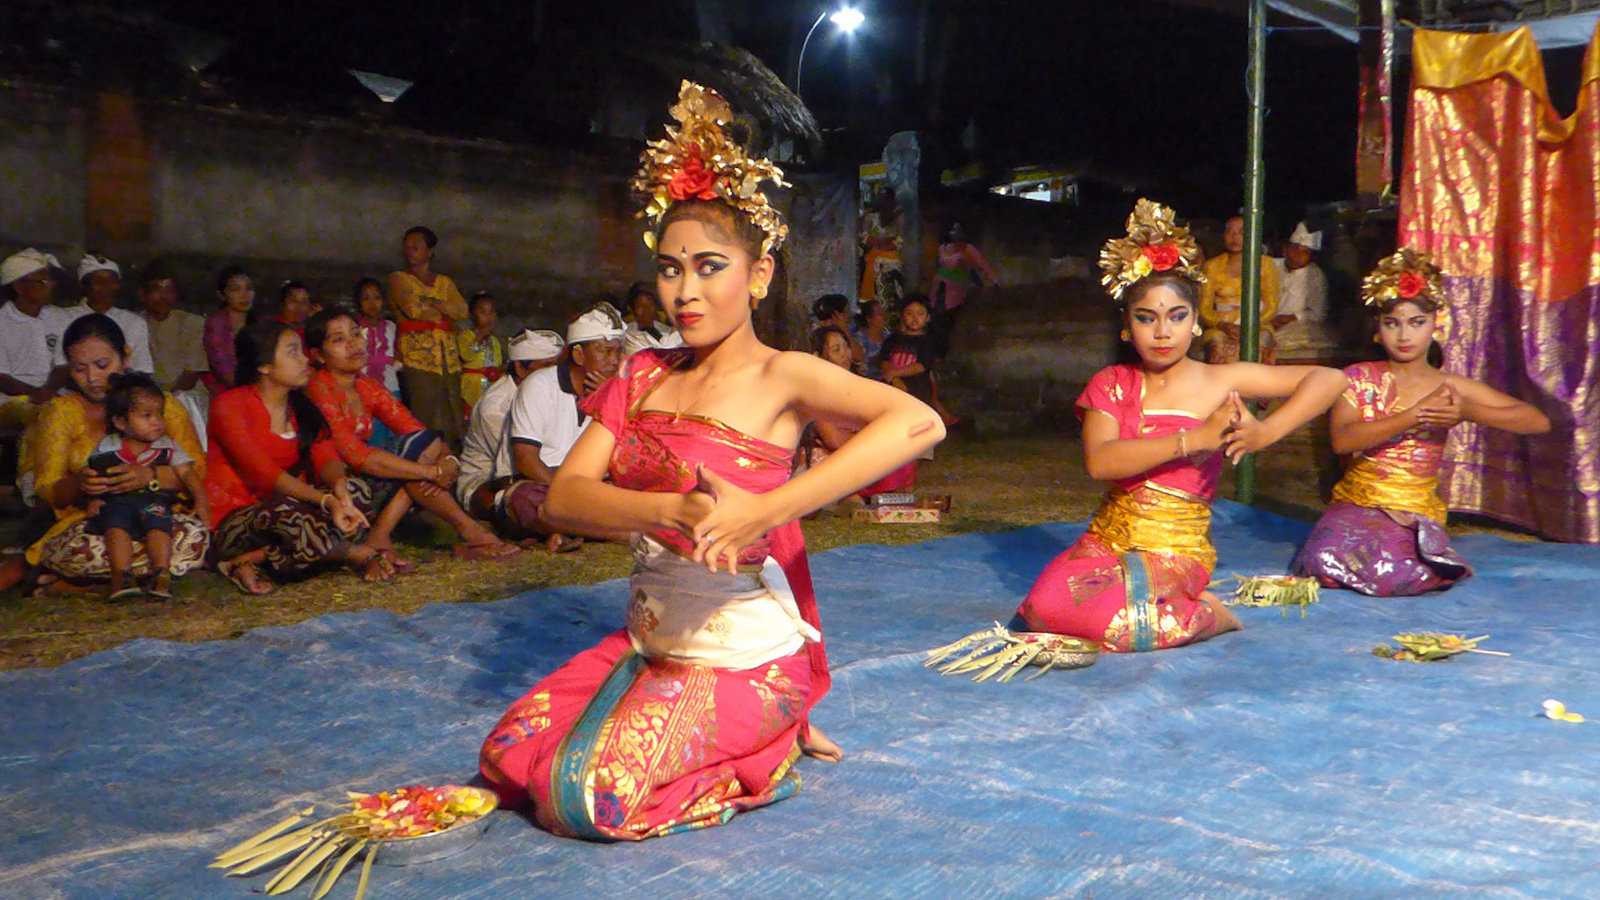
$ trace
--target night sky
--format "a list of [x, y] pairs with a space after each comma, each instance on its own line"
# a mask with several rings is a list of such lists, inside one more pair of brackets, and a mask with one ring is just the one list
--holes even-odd
[[[888, 135], [904, 128], [925, 132], [930, 160], [941, 166], [973, 161], [961, 138], [977, 132], [976, 156], [994, 167], [1031, 163], [1075, 166], [1102, 180], [1162, 194], [1200, 214], [1221, 215], [1240, 204], [1245, 143], [1245, 17], [1197, 5], [1157, 0], [1039, 4], [999, 0], [865, 0], [867, 25], [846, 39], [824, 22], [807, 53], [802, 92], [824, 128], [832, 167], [846, 168], [874, 157]], [[349, 1], [305, 16], [278, 4], [171, 1], [142, 7], [173, 20], [234, 38], [274, 82], [324, 78], [333, 67], [360, 68], [414, 80], [459, 114], [477, 107], [485, 119], [505, 115], [506, 88], [534, 72], [560, 72], [573, 53], [603, 57], [609, 44], [718, 38], [745, 46], [790, 82], [799, 41], [824, 5], [789, 0], [571, 4], [534, 0], [497, 0], [464, 4]], [[1356, 75], [1356, 48], [1325, 32], [1276, 32], [1269, 37], [1267, 158], [1269, 207], [1279, 218], [1293, 217], [1307, 203], [1346, 199], [1352, 194]], [[1273, 17], [1273, 25], [1304, 25], [1296, 20]]]

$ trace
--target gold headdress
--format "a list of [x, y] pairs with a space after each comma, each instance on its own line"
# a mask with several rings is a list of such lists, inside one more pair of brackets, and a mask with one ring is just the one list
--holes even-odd
[[763, 254], [777, 251], [787, 236], [788, 228], [760, 188], [761, 182], [768, 179], [780, 187], [788, 187], [779, 168], [765, 158], [751, 158], [740, 145], [725, 134], [722, 128], [734, 119], [728, 102], [713, 90], [684, 79], [680, 86], [678, 100], [668, 111], [678, 126], [667, 125], [665, 139], [648, 142], [630, 187], [648, 200], [638, 217], [647, 219], [651, 227], [644, 235], [645, 243], [654, 251], [654, 227], [673, 203], [686, 200], [722, 200], [764, 231]]
[[1448, 336], [1451, 324], [1450, 313], [1442, 290], [1441, 271], [1427, 253], [1403, 248], [1379, 262], [1375, 269], [1362, 280], [1362, 297], [1365, 305], [1377, 309], [1390, 302], [1398, 300], [1427, 300], [1435, 305], [1436, 326], [1441, 340]]
[[1173, 209], [1141, 197], [1127, 220], [1127, 237], [1108, 240], [1101, 251], [1099, 265], [1103, 272], [1102, 282], [1114, 300], [1120, 300], [1124, 291], [1139, 280], [1154, 273], [1175, 270], [1184, 277], [1200, 284], [1206, 280], [1201, 270], [1203, 255], [1186, 226], [1177, 226]]

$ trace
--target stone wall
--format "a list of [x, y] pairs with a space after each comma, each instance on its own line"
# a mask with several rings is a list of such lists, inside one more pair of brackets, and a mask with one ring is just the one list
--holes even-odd
[[[489, 289], [498, 297], [505, 325], [557, 325], [600, 293], [620, 294], [631, 281], [654, 276], [627, 186], [638, 147], [622, 143], [578, 151], [441, 137], [373, 121], [286, 117], [170, 103], [136, 101], [115, 95], [84, 96], [48, 88], [0, 85], [0, 252], [31, 244], [55, 252], [71, 267], [86, 249], [108, 254], [129, 268], [161, 256], [178, 269], [190, 309], [211, 309], [214, 273], [227, 263], [240, 262], [256, 276], [259, 303], [276, 301], [276, 285], [289, 277], [305, 281], [319, 298], [344, 298], [360, 275], [380, 276], [400, 266], [399, 241], [406, 227], [425, 223], [441, 236], [435, 268], [454, 277], [464, 293]], [[805, 338], [787, 298], [809, 298], [838, 289], [837, 247], [850, 248], [854, 232], [854, 179], [809, 175], [783, 198], [802, 208], [790, 258], [758, 321], [766, 336], [798, 345]]]

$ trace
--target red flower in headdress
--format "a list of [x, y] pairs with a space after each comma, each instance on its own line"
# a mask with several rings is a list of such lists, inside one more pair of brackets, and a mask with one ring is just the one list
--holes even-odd
[[667, 188], [668, 196], [674, 201], [682, 201], [691, 199], [712, 200], [718, 198], [714, 188], [717, 178], [717, 173], [706, 168], [700, 153], [697, 151], [690, 154], [684, 161], [682, 167], [672, 177]]
[[1165, 243], [1145, 245], [1142, 249], [1143, 255], [1150, 261], [1152, 269], [1156, 271], [1167, 271], [1178, 265], [1181, 260], [1181, 252], [1175, 244], [1169, 242]]
[[1411, 299], [1421, 295], [1426, 289], [1428, 283], [1422, 275], [1412, 272], [1405, 272], [1400, 275], [1396, 283], [1396, 289], [1400, 298]]

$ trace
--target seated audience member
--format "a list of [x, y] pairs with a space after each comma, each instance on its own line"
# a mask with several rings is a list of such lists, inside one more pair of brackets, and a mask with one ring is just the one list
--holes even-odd
[[249, 321], [255, 298], [255, 289], [250, 275], [240, 266], [229, 266], [221, 271], [216, 280], [216, 295], [222, 307], [205, 318], [203, 341], [209, 374], [205, 378], [209, 391], [213, 397], [235, 385], [235, 340]]
[[[1240, 360], [1243, 256], [1245, 241], [1244, 218], [1235, 215], [1225, 222], [1224, 239], [1226, 252], [1207, 260], [1202, 268], [1205, 279], [1201, 286], [1198, 314], [1203, 331], [1200, 342], [1204, 348], [1205, 362], [1217, 364], [1235, 362]], [[1256, 261], [1259, 268], [1259, 357], [1261, 362], [1271, 364], [1276, 359], [1276, 339], [1273, 326], [1280, 297], [1279, 277], [1280, 268], [1276, 260], [1264, 255]]]
[[462, 367], [460, 390], [464, 408], [463, 415], [468, 416], [488, 385], [498, 380], [503, 373], [506, 356], [502, 339], [493, 332], [498, 319], [494, 298], [488, 291], [481, 291], [473, 295], [469, 303], [470, 327], [456, 334]]
[[209, 420], [210, 391], [204, 379], [209, 367], [204, 348], [205, 319], [175, 307], [180, 299], [176, 280], [170, 271], [158, 265], [151, 265], [140, 274], [139, 297], [144, 311], [141, 318], [146, 328], [155, 379], [183, 405], [195, 427], [202, 449], [208, 445], [205, 423]]
[[520, 383], [536, 371], [556, 365], [564, 348], [564, 340], [556, 332], [544, 330], [526, 330], [512, 338], [509, 344], [509, 364], [506, 374], [487, 388], [472, 411], [461, 455], [461, 472], [455, 484], [456, 499], [473, 517], [495, 522], [497, 527], [505, 526], [502, 498], [515, 479], [507, 432], [507, 421]]
[[[313, 316], [305, 327], [310, 359], [317, 368], [305, 390], [327, 423], [334, 448], [349, 471], [369, 481], [372, 507], [380, 510], [364, 543], [380, 551], [398, 571], [411, 568], [394, 552], [391, 533], [414, 502], [451, 524], [466, 544], [457, 548], [457, 555], [469, 559], [498, 559], [518, 552], [518, 548], [503, 542], [460, 508], [449, 493], [461, 466], [440, 439], [376, 381], [365, 376], [366, 336], [356, 322], [355, 309], [338, 305]], [[375, 419], [383, 422], [396, 436], [393, 453], [370, 444]]]
[[881, 380], [881, 369], [878, 358], [890, 331], [882, 302], [877, 300], [867, 300], [859, 302], [859, 311], [853, 321], [852, 337], [863, 348], [865, 361], [865, 376], [876, 380]]
[[586, 425], [587, 417], [578, 406], [582, 398], [617, 373], [621, 360], [621, 341], [625, 329], [613, 306], [603, 302], [573, 321], [567, 331], [568, 360], [541, 370], [522, 380], [511, 410], [509, 436], [513, 468], [520, 481], [510, 489], [503, 503], [508, 526], [518, 535], [546, 536], [551, 551], [565, 550], [572, 545], [544, 521], [541, 509], [556, 471]]
[[662, 317], [659, 301], [651, 283], [640, 281], [630, 286], [627, 303], [629, 315], [623, 341], [623, 356], [630, 356], [642, 349], [665, 349], [682, 346], [682, 336]]
[[19, 429], [33, 421], [41, 405], [49, 402], [66, 382], [62, 342], [63, 334], [74, 318], [68, 311], [52, 304], [54, 289], [53, 267], [60, 267], [55, 257], [30, 248], [8, 257], [0, 265], [0, 290], [6, 301], [0, 308], [0, 394], [6, 395], [0, 403], [0, 427]]
[[[839, 449], [861, 429], [856, 423], [836, 423], [818, 419], [807, 428], [800, 445], [801, 461], [805, 467], [817, 466], [830, 453]], [[814, 334], [813, 352], [823, 359], [848, 370], [852, 363], [848, 338], [839, 328], [826, 324]], [[858, 492], [855, 496], [865, 499], [877, 494], [912, 491], [915, 486], [917, 462], [912, 461]]]
[[[70, 324], [62, 338], [70, 375], [69, 388], [42, 409], [34, 433], [34, 475], [37, 493], [55, 512], [56, 522], [27, 552], [27, 562], [43, 570], [46, 579], [61, 578], [77, 582], [109, 579], [113, 571], [105, 538], [89, 522], [85, 510], [90, 500], [111, 500], [146, 491], [179, 491], [185, 486], [179, 472], [171, 464], [119, 461], [109, 466], [91, 467], [90, 459], [107, 434], [107, 403], [112, 377], [127, 371], [126, 339], [112, 319], [93, 313]], [[191, 512], [172, 512], [169, 571], [180, 576], [204, 562], [208, 538], [205, 521]], [[163, 432], [203, 471], [199, 443], [186, 411], [172, 396], [165, 395], [160, 412]], [[126, 572], [140, 578], [158, 571], [142, 545], [134, 547]]]
[[[369, 581], [387, 580], [395, 575], [391, 563], [376, 549], [362, 543], [372, 511], [370, 484], [347, 476], [347, 469], [325, 433], [328, 427], [317, 407], [303, 392], [312, 375], [298, 334], [288, 325], [270, 318], [249, 324], [236, 338], [237, 386], [216, 397], [212, 402], [206, 481], [213, 533], [213, 555], [221, 572], [246, 594], [261, 595], [275, 588], [269, 574], [279, 579], [302, 578], [328, 565], [345, 564]], [[317, 482], [334, 486], [329, 491], [315, 486]]]
[[22, 501], [30, 506], [34, 503], [32, 450], [34, 421], [43, 404], [47, 404], [67, 381], [61, 340], [64, 332], [75, 316], [51, 302], [55, 285], [53, 269], [60, 267], [55, 257], [30, 248], [8, 257], [0, 266], [0, 291], [7, 301], [0, 308], [0, 396], [0, 426], [18, 436], [18, 488]]
[[[170, 566], [172, 546], [173, 511], [181, 493], [154, 482], [141, 490], [95, 498], [88, 502], [89, 530], [104, 537], [110, 568], [109, 601], [137, 598], [146, 593], [158, 599], [172, 599]], [[209, 519], [201, 471], [193, 458], [166, 433], [164, 410], [167, 397], [157, 383], [145, 373], [131, 372], [111, 377], [105, 412], [109, 430], [89, 459], [90, 467], [98, 471], [116, 465], [172, 468], [194, 505], [195, 513], [202, 521]], [[144, 547], [151, 572], [142, 589], [127, 583], [136, 540]]]
[[72, 320], [94, 313], [106, 315], [118, 324], [128, 342], [130, 371], [153, 373], [154, 369], [147, 324], [141, 314], [115, 306], [122, 285], [121, 270], [117, 263], [105, 257], [94, 254], [85, 254], [78, 267], [78, 278], [85, 297], [80, 303], [66, 309]]
[[929, 332], [930, 316], [926, 299], [918, 294], [910, 294], [904, 301], [901, 310], [899, 326], [885, 341], [878, 360], [882, 378], [894, 386], [906, 391], [934, 408], [948, 426], [959, 421], [947, 411], [938, 400], [937, 383], [933, 370], [938, 360], [936, 354], [937, 338]]
[[303, 338], [305, 325], [312, 312], [313, 303], [309, 289], [304, 283], [293, 279], [285, 281], [280, 285], [276, 320], [294, 328]]
[[1272, 322], [1280, 357], [1314, 356], [1337, 348], [1337, 336], [1328, 324], [1328, 283], [1325, 275], [1313, 257], [1321, 248], [1323, 232], [1311, 232], [1302, 221], [1297, 224], [1283, 248], [1283, 272], [1280, 283], [1278, 308]]
[[829, 294], [819, 298], [813, 303], [812, 311], [817, 323], [813, 330], [830, 326], [838, 329], [845, 334], [850, 344], [852, 363], [851, 370], [859, 374], [864, 373], [867, 365], [865, 349], [855, 337], [850, 333], [851, 319], [849, 312], [849, 301], [845, 296], [838, 294]]

